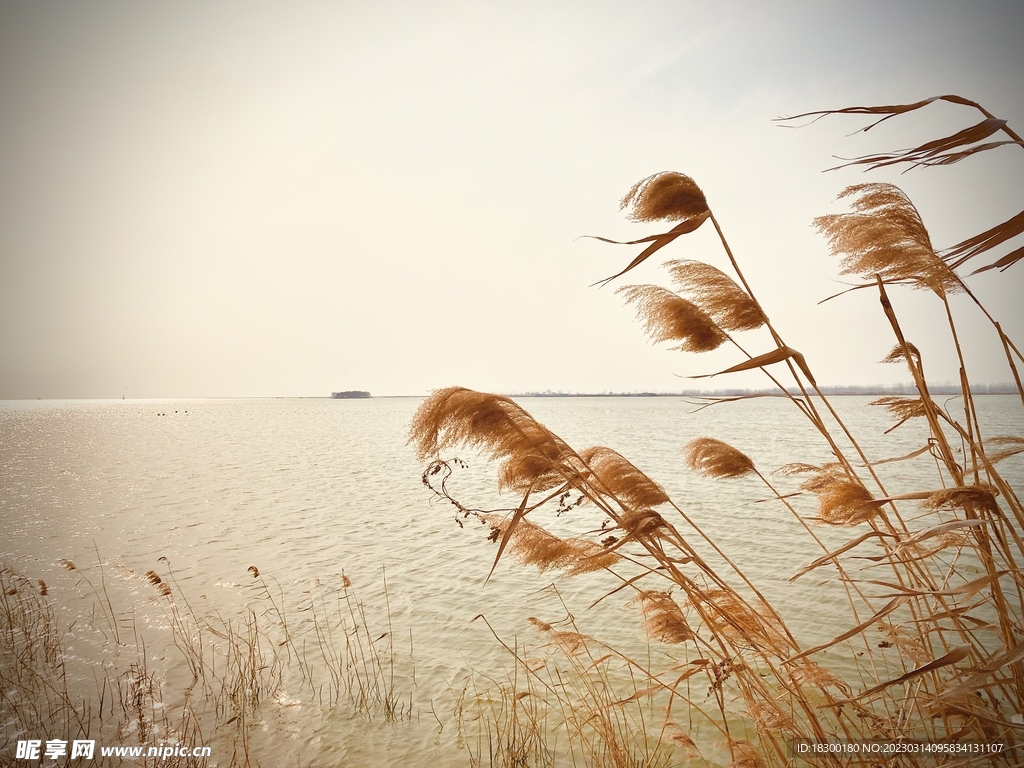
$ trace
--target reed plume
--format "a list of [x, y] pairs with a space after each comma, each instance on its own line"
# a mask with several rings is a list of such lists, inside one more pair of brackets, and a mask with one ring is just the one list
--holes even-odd
[[930, 495], [922, 502], [922, 506], [928, 509], [938, 510], [969, 509], [982, 509], [994, 513], [998, 513], [998, 507], [993, 489], [988, 486], [971, 485], [948, 488], [936, 491]]
[[825, 215], [814, 219], [815, 227], [826, 236], [834, 255], [842, 256], [840, 274], [859, 275], [868, 280], [879, 274], [884, 282], [906, 283], [918, 288], [927, 288], [941, 296], [961, 290], [961, 283], [946, 263], [936, 255], [927, 231], [915, 206], [897, 186], [883, 183], [867, 183], [848, 187], [838, 195], [839, 199], [853, 198], [850, 204], [855, 213]]
[[1000, 436], [991, 438], [986, 441], [989, 446], [1006, 446], [997, 450], [989, 452], [987, 455], [989, 462], [993, 464], [1018, 454], [1024, 452], [1024, 437], [1010, 436]]
[[763, 312], [751, 296], [720, 270], [708, 264], [693, 260], [674, 260], [666, 263], [670, 276], [678, 288], [706, 313], [723, 329], [729, 331], [751, 330], [762, 326], [767, 322]]
[[727, 340], [727, 336], [709, 315], [693, 303], [662, 287], [653, 285], [634, 285], [621, 288], [616, 292], [625, 294], [627, 303], [635, 305], [638, 317], [644, 324], [649, 337], [655, 342], [670, 341], [681, 341], [679, 345], [671, 348], [684, 351], [699, 352], [714, 350]]
[[816, 495], [818, 499], [818, 521], [830, 525], [845, 527], [853, 526], [869, 520], [879, 514], [879, 506], [873, 503], [873, 497], [860, 481], [848, 475], [839, 464], [832, 463], [817, 467], [790, 466], [786, 468], [789, 472], [804, 472], [809, 470], [814, 474], [800, 485], [801, 490], [808, 491]]
[[721, 441], [708, 437], [702, 437], [691, 441], [684, 449], [685, 462], [689, 468], [709, 477], [718, 478], [729, 478], [742, 476], [755, 471], [754, 464], [750, 458], [738, 450]]
[[666, 591], [644, 590], [637, 595], [644, 617], [644, 627], [650, 639], [669, 644], [680, 644], [693, 640], [696, 636], [688, 624], [681, 607], [672, 597], [671, 593]]
[[[691, 760], [705, 757], [696, 747], [700, 723], [718, 731], [730, 768], [792, 765], [786, 738], [953, 742], [966, 738], [998, 740], [1000, 751], [956, 761], [958, 765], [1023, 764], [1012, 721], [1024, 704], [1024, 644], [1020, 643], [1024, 597], [1019, 558], [1024, 557], [1024, 508], [998, 463], [1024, 452], [1024, 436], [984, 437], [948, 295], [964, 291], [993, 324], [1024, 403], [1017, 364], [1024, 357], [953, 269], [970, 259], [1024, 233], [1024, 213], [938, 254], [916, 207], [898, 187], [883, 183], [855, 184], [840, 193], [852, 210], [815, 219], [844, 275], [860, 275], [876, 289], [897, 343], [882, 362], [904, 363], [912, 374], [917, 395], [874, 400], [901, 423], [918, 418], [928, 437], [906, 456], [872, 460], [815, 382], [808, 363], [768, 322], [699, 186], [682, 173], [658, 173], [638, 181], [621, 202], [634, 222], [679, 221], [671, 230], [628, 242], [645, 248], [614, 279], [710, 219], [737, 280], [702, 262], [681, 259], [665, 264], [679, 294], [652, 284], [620, 288], [654, 342], [670, 341], [684, 351], [709, 351], [730, 339], [729, 332], [767, 327], [775, 346], [719, 372], [723, 375], [762, 368], [821, 436], [828, 463], [788, 463], [780, 472], [802, 476], [796, 493], [776, 490], [743, 452], [711, 437], [700, 437], [683, 448], [686, 466], [711, 478], [725, 478], [757, 473], [823, 552], [789, 580], [828, 565], [851, 611], [832, 639], [803, 649], [781, 614], [737, 564], [660, 485], [612, 449], [598, 447], [577, 453], [497, 396], [435, 393], [414, 421], [413, 437], [423, 455], [461, 443], [479, 446], [500, 462], [501, 486], [526, 494], [519, 506], [487, 519], [518, 561], [569, 572], [603, 563], [614, 585], [602, 599], [632, 589], [649, 639], [674, 646], [672, 666], [659, 673], [614, 650], [594, 660], [595, 639], [561, 647], [576, 678], [558, 668], [546, 679], [514, 648], [518, 668], [552, 695], [548, 712], [559, 712], [558, 729], [572, 734], [568, 751], [575, 761], [577, 739], [597, 739], [602, 749], [584, 747], [585, 765], [650, 765], [666, 746], [677, 742]], [[962, 382], [963, 421], [932, 399], [918, 348], [906, 337], [886, 288], [896, 284], [933, 291], [941, 300]], [[895, 164], [946, 165], [1005, 144], [1024, 145], [1005, 123], [986, 113], [980, 124], [902, 152], [855, 159], [851, 164], [877, 168]], [[619, 707], [656, 699], [665, 712], [655, 749], [638, 758], [623, 748], [610, 719]], [[607, 534], [600, 547], [586, 538], [560, 538], [524, 518], [549, 502], [560, 513], [585, 501], [604, 518], [583, 535]], [[940, 490], [888, 489], [877, 465], [913, 461], [922, 456], [934, 459]], [[609, 701], [602, 669], [610, 657], [625, 663], [635, 692]], [[813, 114], [879, 114], [881, 120], [925, 107], [929, 101]], [[820, 525], [864, 528], [841, 544], [808, 524], [814, 505]], [[982, 269], [1007, 268], [1024, 257], [1020, 248]], [[814, 764], [839, 768], [849, 761], [833, 753], [821, 753]], [[901, 765], [926, 766], [930, 758], [901, 753]], [[679, 729], [673, 705], [685, 708], [689, 728]], [[939, 101], [982, 109], [962, 97], [944, 96]], [[1013, 142], [979, 142], [1001, 129]], [[707, 682], [706, 695], [693, 696], [695, 676]], [[785, 385], [775, 374], [784, 364], [793, 380]], [[529, 732], [531, 749], [539, 743], [535, 718]], [[629, 732], [645, 744], [645, 724]], [[552, 625], [530, 619], [537, 627], [554, 636]], [[550, 492], [538, 502], [530, 495], [541, 488]], [[571, 490], [580, 501], [565, 504]]]
[[[887, 364], [901, 362], [909, 364], [902, 345], [896, 344], [884, 358], [879, 362]], [[916, 364], [920, 365], [921, 358], [919, 350], [914, 344], [907, 342], [907, 348], [911, 358]]]
[[885, 432], [891, 432], [909, 420], [915, 418], [927, 417], [928, 412], [923, 400], [919, 398], [911, 398], [896, 396], [885, 396], [872, 401], [869, 405], [883, 407], [897, 418], [897, 422]]
[[595, 490], [611, 494], [629, 508], [636, 509], [649, 509], [668, 502], [669, 498], [664, 489], [620, 454], [612, 449], [600, 445], [579, 451], [580, 458], [587, 466], [598, 484]]
[[526, 519], [517, 520], [513, 528], [511, 518], [498, 515], [487, 515], [483, 519], [491, 528], [491, 539], [496, 541], [508, 535], [508, 545], [507, 550], [514, 560], [525, 565], [533, 565], [543, 572], [549, 569], [563, 570], [567, 575], [577, 575], [603, 569], [614, 564], [620, 558], [616, 553], [607, 551], [597, 543], [577, 538], [562, 539]]
[[709, 210], [705, 196], [697, 184], [688, 176], [674, 172], [662, 172], [648, 177], [636, 183], [622, 199], [620, 205], [623, 210], [629, 208], [628, 219], [639, 222], [648, 222], [660, 220], [681, 221], [706, 214]]
[[[459, 386], [435, 391], [419, 408], [410, 427], [409, 442], [413, 443], [421, 460], [459, 445], [465, 445], [483, 450], [491, 460], [499, 461], [499, 484], [501, 488], [521, 492], [550, 489], [561, 483], [565, 475], [559, 470], [577, 458], [570, 447], [534, 419], [522, 408], [508, 397], [477, 392]], [[570, 472], [577, 473], [582, 469], [578, 465]]]

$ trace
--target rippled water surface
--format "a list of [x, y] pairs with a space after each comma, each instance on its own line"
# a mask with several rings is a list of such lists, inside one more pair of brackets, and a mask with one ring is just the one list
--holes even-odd
[[[529, 636], [527, 617], [558, 618], [550, 593], [538, 592], [555, 578], [503, 561], [485, 584], [496, 549], [479, 525], [457, 526], [451, 506], [434, 502], [419, 480], [423, 468], [405, 438], [418, 398], [376, 398], [367, 400], [291, 399], [0, 403], [0, 555], [7, 566], [50, 585], [50, 597], [74, 620], [96, 600], [80, 575], [102, 576], [118, 612], [138, 617], [129, 631], [141, 631], [152, 651], [151, 664], [165, 676], [165, 700], [173, 702], [183, 666], [162, 635], [160, 603], [144, 572], [173, 573], [176, 588], [198, 613], [240, 618], [258, 599], [249, 567], [254, 565], [274, 588], [285, 612], [299, 610], [318, 589], [340, 587], [344, 570], [376, 622], [386, 622], [382, 586], [385, 573], [394, 637], [412, 663], [402, 667], [402, 688], [412, 699], [413, 717], [403, 724], [370, 723], [340, 707], [324, 707], [298, 689], [268, 706], [279, 710], [265, 715], [264, 738], [254, 742], [262, 765], [468, 764], [454, 737], [450, 708], [471, 669], [493, 673], [507, 660], [477, 615], [483, 613], [501, 636]], [[748, 453], [765, 474], [788, 462], [824, 462], [828, 449], [789, 402], [769, 398], [719, 405], [699, 411], [683, 398], [532, 398], [521, 401], [537, 418], [577, 448], [600, 443], [615, 448], [658, 481], [778, 605], [802, 641], [830, 635], [830, 617], [843, 609], [839, 593], [815, 584], [788, 584], [788, 576], [820, 553], [788, 513], [764, 499], [768, 492], [757, 480], [707, 481], [683, 469], [681, 447], [696, 436], [713, 435]], [[586, 606], [609, 586], [596, 574], [558, 583], [583, 630], [618, 644], [643, 643], [636, 610], [623, 595], [588, 613]], [[906, 454], [924, 445], [923, 425], [911, 423], [883, 437], [892, 419], [863, 398], [847, 397], [835, 401], [873, 460]], [[1024, 410], [1014, 397], [978, 397], [979, 415], [985, 435], [1024, 434]], [[493, 490], [493, 470], [467, 454], [470, 466], [451, 480], [453, 489], [480, 507], [501, 505]], [[933, 487], [927, 456], [884, 466], [883, 478], [901, 491]], [[583, 507], [556, 524], [599, 527]], [[1018, 455], [1001, 465], [1019, 489], [1024, 468]], [[843, 542], [850, 531], [822, 530], [826, 541]], [[795, 490], [795, 479], [772, 475], [784, 491]], [[73, 652], [87, 656], [99, 647], [83, 645]], [[76, 562], [77, 571], [66, 571], [60, 560]]]

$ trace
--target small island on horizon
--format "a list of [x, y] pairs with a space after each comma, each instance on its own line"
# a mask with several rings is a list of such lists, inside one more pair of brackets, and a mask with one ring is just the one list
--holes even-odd
[[372, 394], [368, 391], [351, 390], [347, 391], [331, 392], [331, 399], [343, 399], [366, 398], [370, 398]]

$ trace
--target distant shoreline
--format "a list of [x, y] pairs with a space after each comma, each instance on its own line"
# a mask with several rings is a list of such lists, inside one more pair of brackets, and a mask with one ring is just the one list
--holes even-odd
[[[508, 397], [517, 398], [667, 398], [675, 397], [708, 398], [776, 397], [786, 397], [777, 389], [723, 389], [719, 390], [684, 390], [676, 392], [600, 392], [596, 393], [576, 392], [539, 392], [497, 393]], [[125, 400], [121, 398], [72, 397], [0, 398], [0, 402], [20, 403], [53, 401], [132, 402], [156, 401], [222, 400], [283, 399], [340, 400], [350, 399], [425, 398], [426, 394], [384, 395], [371, 395], [367, 394], [353, 397], [332, 397], [328, 395], [300, 395], [172, 396], [141, 397]], [[828, 396], [902, 396], [917, 397], [917, 392], [913, 385], [875, 386], [843, 385], [820, 386], [822, 393]], [[1018, 395], [1016, 388], [1008, 383], [987, 385], [972, 385], [973, 396], [996, 395]], [[933, 396], [960, 396], [959, 385], [933, 385], [928, 389]], [[801, 396], [801, 392], [790, 390], [790, 395]]]
[[[767, 389], [684, 390], [677, 392], [620, 392], [586, 393], [542, 392], [513, 393], [506, 395], [512, 397], [720, 397], [769, 396], [786, 397], [779, 389]], [[917, 395], [916, 387], [909, 385], [874, 386], [840, 385], [819, 387], [822, 393], [829, 396], [862, 396]], [[972, 395], [1014, 395], [1019, 394], [1014, 386], [1006, 384], [972, 385]], [[962, 394], [959, 385], [938, 385], [929, 387], [929, 392], [933, 395], [949, 396]], [[801, 391], [790, 389], [789, 394], [800, 396]]]

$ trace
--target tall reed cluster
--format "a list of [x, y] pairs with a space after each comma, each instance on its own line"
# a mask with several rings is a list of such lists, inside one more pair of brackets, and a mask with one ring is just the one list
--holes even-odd
[[[196, 611], [180, 587], [166, 557], [159, 569], [142, 574], [124, 569], [120, 575], [145, 602], [156, 603], [160, 619], [143, 632], [136, 618], [147, 612], [117, 610], [102, 560], [89, 569], [64, 559], [60, 563], [77, 581], [90, 605], [65, 627], [59, 609], [77, 601], [57, 586], [31, 580], [5, 565], [0, 565], [0, 712], [3, 723], [0, 754], [13, 757], [19, 739], [95, 739], [97, 764], [104, 764], [98, 746], [208, 745], [218, 766], [259, 765], [257, 744], [279, 710], [308, 701], [327, 711], [341, 710], [351, 717], [403, 722], [412, 716], [412, 649], [394, 638], [388, 609], [384, 631], [374, 623], [344, 572], [336, 584], [319, 583], [303, 593], [298, 605], [286, 610], [286, 597], [278, 584], [251, 565], [244, 590], [250, 596], [240, 617]], [[178, 755], [141, 759], [140, 765], [189, 768], [208, 765], [207, 758]], [[176, 648], [182, 664], [151, 669], [153, 658]], [[95, 644], [101, 661], [92, 664], [83, 646]], [[164, 695], [169, 680], [174, 682], [174, 696]], [[388, 605], [386, 579], [382, 599]]]
[[[635, 285], [619, 288], [654, 342], [669, 342], [687, 353], [732, 346], [740, 361], [718, 374], [760, 369], [815, 430], [829, 459], [817, 464], [795, 463], [766, 472], [739, 449], [708, 436], [684, 446], [686, 468], [713, 479], [748, 478], [796, 520], [822, 553], [810, 563], [788, 563], [792, 581], [809, 575], [840, 584], [847, 607], [826, 642], [802, 640], [743, 570], [742, 552], [725, 552], [660, 485], [611, 447], [573, 448], [508, 397], [453, 387], [436, 391], [419, 407], [409, 437], [427, 464], [422, 480], [435, 494], [455, 505], [459, 521], [475, 518], [487, 527], [497, 547], [494, 565], [503, 557], [570, 576], [599, 570], [608, 577], [607, 594], [630, 594], [650, 639], [671, 648], [672, 664], [654, 668], [578, 632], [570, 614], [559, 626], [531, 619], [547, 639], [548, 659], [540, 662], [517, 644], [505, 645], [515, 662], [512, 674], [461, 701], [461, 718], [479, 728], [469, 747], [476, 764], [634, 766], [727, 764], [735, 768], [805, 764], [793, 748], [798, 741], [871, 740], [939, 746], [866, 756], [821, 751], [808, 760], [810, 765], [1024, 765], [1024, 508], [999, 463], [1024, 450], [1024, 435], [983, 435], [950, 296], [965, 293], [990, 323], [1022, 402], [1021, 352], [971, 290], [961, 271], [1024, 232], [1024, 213], [942, 251], [934, 247], [919, 212], [899, 187], [879, 182], [854, 185], [841, 193], [851, 210], [815, 219], [843, 273], [861, 279], [855, 289], [875, 292], [892, 332], [888, 360], [907, 367], [917, 394], [877, 400], [901, 424], [911, 419], [926, 422], [928, 438], [916, 451], [887, 461], [934, 467], [933, 481], [921, 487], [887, 487], [874, 460], [819, 388], [810, 362], [784, 339], [750, 286], [702, 189], [683, 173], [659, 173], [639, 181], [621, 201], [635, 222], [670, 222], [672, 228], [631, 242], [646, 246], [613, 281], [661, 249], [709, 222], [720, 242], [732, 274], [700, 261], [677, 259], [665, 265], [673, 286]], [[886, 120], [941, 100], [981, 112], [981, 123], [908, 150], [857, 158], [849, 164], [869, 167], [949, 165], [982, 152], [1024, 146], [1019, 135], [976, 103], [952, 95], [911, 104], [853, 108], [802, 115], [867, 114]], [[959, 399], [940, 403], [931, 396], [921, 352], [907, 336], [890, 293], [902, 285], [930, 293], [948, 328], [962, 386]], [[515, 500], [501, 511], [482, 511], [453, 496], [447, 481], [461, 463], [448, 457], [458, 447], [476, 448], [498, 464], [498, 487]], [[557, 536], [541, 524], [545, 510], [580, 520], [578, 536]], [[1024, 256], [1019, 247], [970, 273], [1009, 269]], [[843, 544], [827, 544], [822, 527], [850, 531]]]

